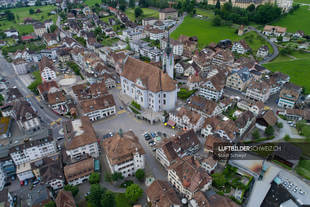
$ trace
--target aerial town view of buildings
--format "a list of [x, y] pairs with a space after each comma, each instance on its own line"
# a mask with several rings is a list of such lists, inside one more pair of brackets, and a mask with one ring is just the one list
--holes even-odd
[[310, 0], [85, 0], [0, 0], [0, 207], [231, 207], [293, 207], [310, 206]]

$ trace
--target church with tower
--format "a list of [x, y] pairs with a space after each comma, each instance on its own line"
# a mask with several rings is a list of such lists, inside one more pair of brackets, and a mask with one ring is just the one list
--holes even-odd
[[172, 49], [170, 45], [170, 38], [168, 33], [168, 38], [167, 47], [165, 49], [162, 59], [162, 67], [163, 71], [167, 73], [173, 80], [174, 78], [174, 57]]
[[121, 93], [127, 95], [140, 105], [143, 109], [150, 109], [155, 112], [166, 111], [174, 110], [176, 105], [177, 99], [177, 89], [178, 91], [177, 83], [174, 79], [174, 56], [168, 40], [168, 44], [163, 55], [162, 60], [162, 69], [159, 68], [153, 65], [131, 57], [127, 57], [124, 61], [121, 74], [120, 73], [121, 85]]

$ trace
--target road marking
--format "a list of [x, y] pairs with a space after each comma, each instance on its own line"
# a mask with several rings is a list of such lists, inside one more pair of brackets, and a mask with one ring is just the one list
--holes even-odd
[[116, 113], [119, 115], [123, 113], [126, 113], [128, 111], [124, 110], [121, 110]]
[[28, 98], [29, 98], [33, 96], [34, 95], [30, 94], [25, 97]]
[[56, 124], [56, 122], [54, 121], [50, 123], [50, 126], [52, 126]]
[[36, 99], [40, 102], [41, 101], [40, 96], [36, 96]]
[[121, 89], [121, 87], [116, 87], [117, 89]]

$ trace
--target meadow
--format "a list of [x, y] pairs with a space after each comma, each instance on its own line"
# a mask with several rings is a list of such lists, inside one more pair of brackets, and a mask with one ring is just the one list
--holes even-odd
[[[142, 8], [143, 12], [143, 18], [152, 17], [159, 18], [159, 12], [156, 10], [148, 8]], [[135, 21], [135, 17], [134, 10], [135, 9], [127, 8], [125, 12], [128, 17], [131, 21]]]
[[[56, 7], [52, 5], [49, 5], [45, 6], [40, 6], [26, 7], [10, 9], [11, 12], [15, 15], [15, 19], [14, 21], [2, 20], [0, 22], [0, 30], [6, 30], [12, 28], [16, 29], [18, 31], [22, 34], [28, 34], [32, 32], [33, 32], [33, 26], [31, 25], [25, 25], [23, 24], [24, 18], [30, 17], [30, 18], [38, 20], [42, 22], [46, 20], [51, 19], [55, 22], [57, 17], [57, 15], [48, 15], [50, 12], [56, 9]], [[41, 12], [39, 13], [30, 15], [29, 12], [30, 9], [33, 9], [35, 11], [40, 8]]]
[[[305, 32], [306, 34], [310, 34], [310, 6], [301, 6], [300, 8], [293, 12], [295, 13], [291, 14], [287, 14], [287, 15], [272, 23], [274, 25], [283, 26], [281, 27], [286, 27], [288, 32], [294, 33], [299, 30], [301, 30]], [[309, 2], [310, 5], [310, 0], [308, 0]], [[304, 1], [306, 0], [302, 0]]]
[[171, 34], [172, 39], [176, 39], [182, 34], [188, 36], [198, 36], [198, 45], [201, 50], [203, 48], [212, 42], [219, 42], [220, 40], [229, 39], [233, 41], [238, 41], [244, 38], [251, 48], [254, 55], [261, 45], [266, 44], [269, 48], [272, 54], [272, 47], [264, 39], [259, 36], [254, 32], [247, 33], [242, 36], [238, 36], [236, 32], [238, 27], [238, 26], [233, 27], [233, 26], [212, 26], [212, 20], [214, 17], [213, 11], [207, 10], [197, 9], [197, 14], [203, 16], [203, 19], [196, 17], [186, 16], [183, 23]]
[[278, 57], [273, 61], [264, 65], [264, 66], [270, 70], [275, 72], [276, 71], [282, 72], [289, 75], [290, 77], [290, 81], [293, 83], [302, 87], [304, 87], [306, 95], [310, 93], [310, 71], [309, 73], [310, 65], [310, 54], [297, 52], [293, 52], [290, 56], [285, 56], [281, 55]]

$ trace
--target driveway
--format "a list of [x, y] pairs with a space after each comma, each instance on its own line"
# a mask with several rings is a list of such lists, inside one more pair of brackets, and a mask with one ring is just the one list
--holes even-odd
[[263, 38], [272, 46], [273, 50], [273, 54], [270, 56], [268, 56], [261, 61], [260, 64], [264, 64], [269, 62], [276, 58], [279, 55], [279, 51], [277, 45], [273, 42], [271, 41], [264, 35], [258, 30], [255, 28], [250, 26], [248, 27], [249, 31], [254, 31], [260, 36]]

